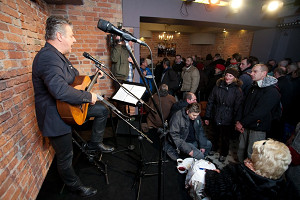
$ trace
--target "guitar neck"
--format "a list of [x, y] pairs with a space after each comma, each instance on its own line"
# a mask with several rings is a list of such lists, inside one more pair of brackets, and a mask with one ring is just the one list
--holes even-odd
[[96, 83], [96, 81], [100, 73], [100, 71], [98, 70], [91, 81], [86, 90], [86, 91], [90, 92], [90, 91], [95, 83]]

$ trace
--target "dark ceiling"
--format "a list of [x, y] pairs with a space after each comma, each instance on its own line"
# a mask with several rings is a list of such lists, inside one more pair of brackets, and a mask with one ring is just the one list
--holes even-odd
[[235, 24], [228, 24], [224, 23], [208, 22], [201, 21], [185, 20], [176, 19], [164, 18], [146, 17], [141, 17], [140, 20], [140, 22], [151, 23], [166, 24], [171, 25], [184, 25], [189, 26], [208, 27], [229, 28], [232, 29], [241, 29], [241, 28], [249, 30], [256, 30], [261, 29], [261, 27], [249, 26], [244, 25], [240, 24], [241, 25]]

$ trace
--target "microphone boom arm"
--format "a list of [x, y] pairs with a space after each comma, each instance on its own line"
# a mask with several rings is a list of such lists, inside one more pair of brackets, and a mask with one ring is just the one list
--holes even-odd
[[125, 119], [122, 117], [125, 117], [123, 113], [117, 109], [114, 105], [105, 100], [103, 97], [98, 94], [97, 93], [97, 98], [105, 104], [120, 118], [125, 122], [131, 127], [138, 132], [141, 136], [145, 138], [151, 143], [152, 143], [154, 142], [150, 139], [143, 133], [135, 127]]
[[[83, 56], [93, 61], [94, 62], [95, 62], [97, 68], [99, 69], [105, 74], [113, 80], [117, 82], [121, 88], [125, 90], [128, 93], [142, 104], [146, 105], [148, 108], [156, 114], [157, 112], [141, 99], [140, 99], [130, 91], [126, 88], [114, 77], [113, 77], [105, 71], [100, 67], [99, 66], [99, 65], [107, 69], [108, 69], [105, 65], [90, 55], [89, 53], [85, 52], [84, 51]], [[147, 88], [147, 86], [149, 85], [145, 84], [146, 88]], [[150, 92], [151, 96], [153, 95]]]

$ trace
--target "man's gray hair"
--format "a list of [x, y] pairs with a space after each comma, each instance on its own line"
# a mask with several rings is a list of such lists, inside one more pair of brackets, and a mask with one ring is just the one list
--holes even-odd
[[69, 25], [72, 26], [72, 23], [67, 19], [61, 16], [55, 16], [53, 15], [49, 17], [46, 22], [46, 27], [45, 40], [52, 40], [56, 39], [56, 34], [57, 32], [61, 32], [61, 33], [65, 34], [65, 25]]

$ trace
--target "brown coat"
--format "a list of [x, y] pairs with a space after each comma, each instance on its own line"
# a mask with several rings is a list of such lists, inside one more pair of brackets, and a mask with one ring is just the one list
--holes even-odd
[[[164, 121], [168, 118], [172, 105], [176, 102], [175, 98], [171, 95], [167, 94], [169, 95], [162, 97], [162, 96], [160, 97], [161, 101], [162, 111], [164, 119]], [[162, 122], [160, 118], [158, 113], [156, 114], [150, 111], [147, 117], [147, 123], [148, 127], [152, 127], [157, 128], [162, 127]], [[159, 106], [159, 102], [157, 93], [153, 95], [153, 99], [158, 106]], [[155, 110], [156, 110], [152, 100], [150, 100], [148, 104], [149, 104], [149, 106]]]

